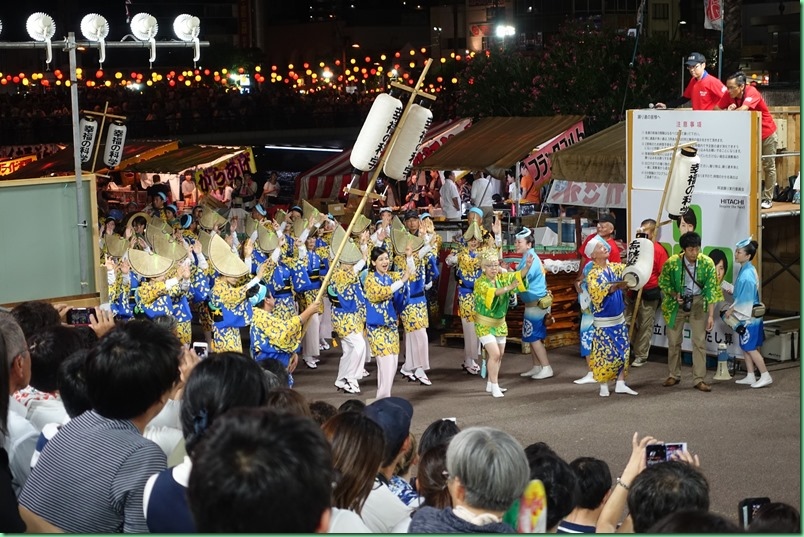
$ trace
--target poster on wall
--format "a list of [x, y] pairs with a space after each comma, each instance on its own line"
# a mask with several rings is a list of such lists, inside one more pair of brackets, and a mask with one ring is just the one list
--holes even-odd
[[[754, 114], [729, 112], [633, 110], [628, 113], [627, 138], [629, 237], [633, 236], [643, 220], [656, 218], [665, 188], [672, 151], [654, 155], [653, 151], [674, 145], [678, 130], [682, 132], [680, 143], [696, 140], [700, 162], [697, 178], [688, 211], [680, 220], [667, 223], [660, 228], [658, 240], [671, 255], [680, 253], [679, 238], [684, 232], [694, 231], [701, 235], [703, 252], [715, 262], [719, 281], [727, 287], [734, 282], [740, 268], [734, 262], [735, 244], [749, 236], [756, 225], [755, 203], [757, 184], [754, 172], [758, 164], [758, 123]], [[742, 355], [737, 338], [717, 314], [732, 300], [732, 296], [724, 291], [725, 301], [715, 306], [715, 328], [706, 336], [707, 354], [717, 354], [719, 343], [726, 343], [730, 355]], [[667, 347], [666, 328], [660, 310], [655, 319], [652, 342], [656, 346]], [[690, 329], [685, 327], [682, 348], [685, 352], [692, 349]], [[667, 212], [665, 208], [659, 220], [667, 221]]]

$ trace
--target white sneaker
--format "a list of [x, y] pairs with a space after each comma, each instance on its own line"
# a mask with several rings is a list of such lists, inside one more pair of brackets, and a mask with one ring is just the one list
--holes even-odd
[[772, 200], [763, 200], [761, 203], [761, 208], [764, 209], [768, 209], [772, 208], [773, 204]]
[[747, 375], [743, 378], [735, 381], [736, 384], [748, 385], [752, 385], [757, 382], [757, 380], [756, 376], [752, 373]]
[[[493, 391], [493, 387], [492, 383], [488, 380], [486, 387], [486, 392], [488, 393], [492, 393]], [[500, 388], [497, 384], [498, 389], [502, 392], [505, 392], [509, 390], [506, 388]]]
[[352, 379], [349, 379], [348, 382], [349, 386], [351, 387], [352, 391], [351, 393], [355, 394], [359, 394], [360, 393], [360, 389], [359, 385], [356, 380]]
[[575, 380], [572, 382], [579, 385], [586, 384], [592, 384], [597, 382], [594, 379], [593, 374], [590, 370], [584, 377]]
[[626, 394], [635, 396], [639, 394], [627, 386], [624, 381], [617, 381], [615, 388], [615, 393], [622, 394]]
[[319, 366], [317, 364], [312, 357], [304, 357], [303, 360], [307, 367], [311, 369], [315, 369]]
[[541, 368], [540, 372], [532, 376], [531, 378], [536, 380], [545, 379], [553, 377], [553, 371], [551, 366], [546, 366]]
[[521, 377], [532, 377], [537, 374], [541, 372], [542, 368], [542, 366], [538, 365], [536, 365], [527, 371], [520, 374]]
[[336, 388], [350, 394], [355, 394], [360, 393], [359, 387], [351, 385], [351, 382], [345, 379], [338, 379], [335, 383]]
[[362, 373], [361, 379], [362, 378], [366, 378], [370, 376], [370, 374], [365, 368]]
[[609, 397], [610, 394], [608, 384], [606, 383], [600, 383], [600, 387], [599, 396], [602, 397]]
[[760, 388], [768, 386], [773, 382], [771, 377], [769, 373], [763, 373], [760, 377], [755, 383], [751, 384], [751, 388]]

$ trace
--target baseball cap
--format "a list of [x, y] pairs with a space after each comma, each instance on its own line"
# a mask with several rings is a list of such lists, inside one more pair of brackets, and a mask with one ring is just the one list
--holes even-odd
[[616, 224], [616, 220], [614, 216], [609, 213], [607, 213], [597, 218], [597, 223], [605, 222], [614, 225]]
[[685, 64], [688, 66], [692, 66], [701, 63], [706, 63], [706, 59], [704, 55], [698, 52], [692, 52], [686, 59]]
[[411, 422], [413, 414], [413, 408], [410, 402], [400, 397], [387, 397], [376, 401], [365, 407], [364, 413], [367, 417], [379, 425], [383, 431], [386, 442], [386, 453], [398, 453], [409, 435]]
[[404, 213], [404, 218], [405, 220], [412, 219], [419, 219], [419, 215], [418, 211], [414, 210], [409, 210]]

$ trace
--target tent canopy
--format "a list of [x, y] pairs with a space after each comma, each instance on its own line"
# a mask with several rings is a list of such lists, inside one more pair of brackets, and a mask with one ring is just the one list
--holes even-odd
[[626, 122], [622, 121], [565, 149], [561, 149], [550, 156], [552, 175], [554, 179], [578, 182], [607, 183], [626, 184]]
[[447, 142], [437, 151], [423, 160], [416, 168], [423, 169], [456, 170], [483, 170], [495, 177], [502, 178], [506, 170], [512, 167], [533, 151], [536, 146], [562, 133], [584, 119], [582, 115], [568, 116], [536, 117], [491, 117], [478, 120], [473, 126]]
[[[30, 179], [50, 176], [71, 175], [75, 173], [73, 145], [69, 145], [63, 149], [43, 159], [35, 161], [23, 167], [14, 173], [3, 177], [3, 179]], [[178, 141], [146, 141], [128, 140], [124, 146], [119, 169], [124, 169], [126, 165], [174, 150], [178, 147]], [[98, 152], [98, 156], [96, 164], [96, 171], [101, 171], [107, 168], [102, 160], [106, 142], [101, 142]], [[91, 161], [84, 164], [83, 168], [91, 168]]]
[[216, 162], [224, 158], [230, 157], [247, 149], [244, 147], [234, 147], [189, 145], [147, 160], [138, 162], [125, 167], [125, 171], [174, 174], [178, 174], [187, 169], [196, 167], [202, 164], [208, 164]]
[[[333, 199], [339, 196], [344, 187], [348, 186], [351, 180], [352, 166], [350, 162], [351, 148], [317, 165], [313, 168], [300, 174], [296, 180], [296, 196], [300, 199]], [[432, 125], [426, 134], [425, 139], [414, 162], [430, 152], [437, 150], [439, 144], [446, 143], [446, 139], [465, 130], [472, 121], [467, 118], [443, 121]], [[368, 173], [361, 173], [361, 177], [355, 187], [363, 189], [368, 185]]]

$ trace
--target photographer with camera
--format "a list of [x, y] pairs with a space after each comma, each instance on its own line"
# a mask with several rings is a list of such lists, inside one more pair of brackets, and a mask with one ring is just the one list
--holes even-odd
[[705, 343], [706, 333], [714, 328], [714, 305], [723, 299], [714, 263], [711, 258], [701, 252], [701, 236], [694, 232], [687, 232], [680, 237], [679, 244], [683, 253], [671, 255], [664, 265], [659, 280], [659, 286], [663, 295], [662, 304], [662, 312], [667, 327], [669, 376], [662, 385], [668, 387], [679, 384], [681, 376], [681, 350], [684, 324], [689, 322], [693, 347], [693, 382], [696, 389], [703, 392], [711, 392], [711, 387], [703, 381], [706, 374], [706, 350]]

